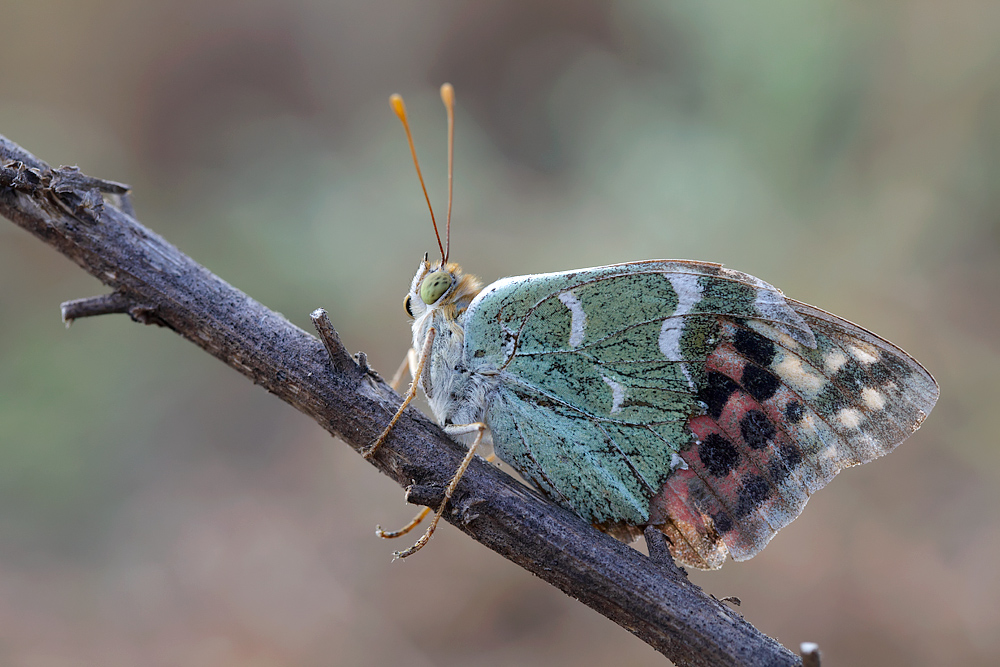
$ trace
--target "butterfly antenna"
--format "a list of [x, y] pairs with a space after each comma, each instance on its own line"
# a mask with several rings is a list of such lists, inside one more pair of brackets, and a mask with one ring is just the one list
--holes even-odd
[[404, 127], [415, 166], [425, 199], [432, 219], [432, 223], [442, 256], [442, 265], [446, 260], [446, 252], [438, 231], [434, 214], [421, 171], [417, 157], [411, 131], [408, 122], [405, 106], [402, 97], [396, 93], [390, 96], [390, 104], [393, 110], [402, 123]]
[[453, 192], [453, 169], [454, 147], [454, 88], [450, 83], [446, 83], [441, 86], [441, 97], [446, 109], [448, 122], [448, 200], [444, 260], [446, 264], [450, 253], [450, 223], [452, 210]]

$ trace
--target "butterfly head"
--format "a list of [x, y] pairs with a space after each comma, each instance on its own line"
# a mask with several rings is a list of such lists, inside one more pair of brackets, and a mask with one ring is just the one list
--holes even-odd
[[447, 112], [448, 122], [448, 213], [445, 240], [443, 244], [421, 173], [403, 100], [399, 95], [390, 96], [390, 104], [404, 127], [414, 163], [428, 207], [441, 254], [442, 260], [431, 265], [426, 254], [420, 264], [404, 301], [404, 308], [409, 316], [417, 321], [414, 331], [418, 331], [420, 322], [430, 313], [441, 312], [448, 320], [456, 320], [482, 288], [481, 282], [475, 277], [464, 273], [459, 265], [448, 261], [450, 244], [450, 227], [452, 196], [454, 139], [454, 91], [451, 85], [446, 83], [441, 86], [441, 96]]
[[453, 262], [446, 263], [436, 262], [432, 264], [425, 255], [418, 268], [404, 301], [404, 309], [411, 318], [418, 320], [433, 312], [441, 312], [448, 319], [456, 319], [468, 306], [481, 289], [482, 285], [478, 278], [464, 272], [458, 264]]

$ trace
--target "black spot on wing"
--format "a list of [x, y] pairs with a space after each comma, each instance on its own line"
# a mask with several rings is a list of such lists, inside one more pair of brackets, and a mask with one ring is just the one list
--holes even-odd
[[732, 512], [735, 518], [739, 519], [748, 515], [753, 511], [771, 495], [771, 488], [767, 481], [759, 476], [752, 475], [743, 479], [743, 487], [739, 494], [739, 498], [736, 505]]
[[775, 354], [775, 347], [773, 342], [753, 331], [746, 329], [738, 328], [734, 338], [735, 349], [742, 355], [761, 366], [769, 366], [773, 359]]
[[715, 529], [720, 533], [725, 533], [731, 531], [734, 527], [732, 519], [729, 516], [724, 510], [712, 515], [712, 519]]
[[877, 386], [884, 386], [894, 379], [893, 369], [883, 359], [870, 365], [867, 370], [872, 377]]
[[784, 412], [786, 418], [790, 423], [795, 424], [802, 420], [804, 413], [803, 405], [797, 401], [790, 401], [786, 406]]
[[840, 388], [848, 402], [853, 403], [858, 401], [866, 387], [876, 387], [881, 385], [868, 370], [856, 361], [851, 360], [844, 364], [831, 378], [833, 384]]
[[747, 411], [740, 421], [740, 427], [741, 435], [745, 443], [752, 449], [759, 450], [767, 446], [774, 437], [776, 433], [776, 429], [765, 414], [759, 410], [755, 409]]
[[732, 442], [718, 434], [713, 433], [708, 435], [698, 448], [699, 457], [710, 474], [716, 477], [721, 477], [727, 475], [739, 464], [740, 454]]
[[743, 370], [741, 380], [743, 387], [758, 403], [762, 403], [773, 397], [782, 382], [771, 372], [752, 364], [747, 364]]
[[772, 460], [768, 465], [768, 471], [774, 483], [779, 484], [786, 478], [790, 476], [790, 471], [783, 461], [779, 460]]
[[707, 375], [707, 383], [699, 393], [699, 397], [707, 406], [708, 414], [714, 419], [718, 419], [729, 398], [739, 387], [732, 379], [721, 373], [711, 370]]
[[818, 393], [816, 397], [812, 402], [813, 408], [822, 416], [827, 415], [831, 415], [844, 408], [850, 406], [850, 402], [841, 388], [829, 381]]

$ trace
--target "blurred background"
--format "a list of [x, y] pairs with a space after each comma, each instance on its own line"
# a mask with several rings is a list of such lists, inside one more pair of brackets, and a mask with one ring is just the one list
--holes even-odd
[[[393, 91], [405, 95], [432, 199], [441, 213], [445, 205], [446, 122], [436, 89], [450, 80], [458, 98], [453, 258], [485, 279], [650, 258], [689, 258], [722, 262], [878, 332], [913, 353], [940, 381], [942, 399], [920, 432], [884, 460], [845, 472], [755, 559], [691, 577], [715, 596], [739, 596], [747, 619], [791, 648], [806, 640], [818, 642], [829, 665], [992, 665], [1000, 661], [1000, 460], [995, 417], [1000, 390], [1000, 4], [977, 0], [893, 2], [500, 1], [148, 0], [144, 2], [4, 2], [0, 132], [51, 164], [78, 164], [87, 174], [131, 183], [140, 220], [222, 277], [310, 331], [308, 312], [325, 306], [350, 350], [366, 350], [375, 367], [391, 375], [410, 342], [401, 300], [420, 256], [436, 247], [402, 131], [386, 100]], [[392, 545], [373, 536], [376, 522], [393, 528], [413, 515], [398, 487], [306, 418], [168, 331], [109, 316], [62, 327], [58, 303], [107, 290], [28, 233], [0, 220], [0, 664], [33, 667], [91, 665], [440, 665], [663, 664], [660, 656], [625, 631], [446, 526], [418, 557], [391, 564]]]

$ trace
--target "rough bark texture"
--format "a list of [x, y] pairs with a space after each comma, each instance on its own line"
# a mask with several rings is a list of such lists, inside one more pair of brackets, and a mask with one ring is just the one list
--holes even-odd
[[[126, 186], [86, 177], [73, 167], [53, 169], [0, 135], [0, 213], [54, 247], [111, 288], [114, 295], [67, 303], [64, 312], [68, 318], [125, 311], [136, 321], [168, 327], [304, 413], [359, 452], [374, 441], [401, 400], [362, 360], [349, 357], [333, 331], [323, 342], [218, 278], [134, 219]], [[649, 558], [594, 529], [573, 514], [554, 505], [495, 468], [476, 459], [458, 487], [444, 518], [479, 542], [613, 620], [680, 665], [800, 665], [801, 659], [748, 623], [740, 615], [701, 591], [673, 563]], [[428, 503], [436, 499], [463, 457], [463, 450], [420, 412], [409, 408], [371, 463], [404, 487], [415, 485], [413, 497]], [[326, 326], [322, 313], [315, 313], [317, 326]]]

